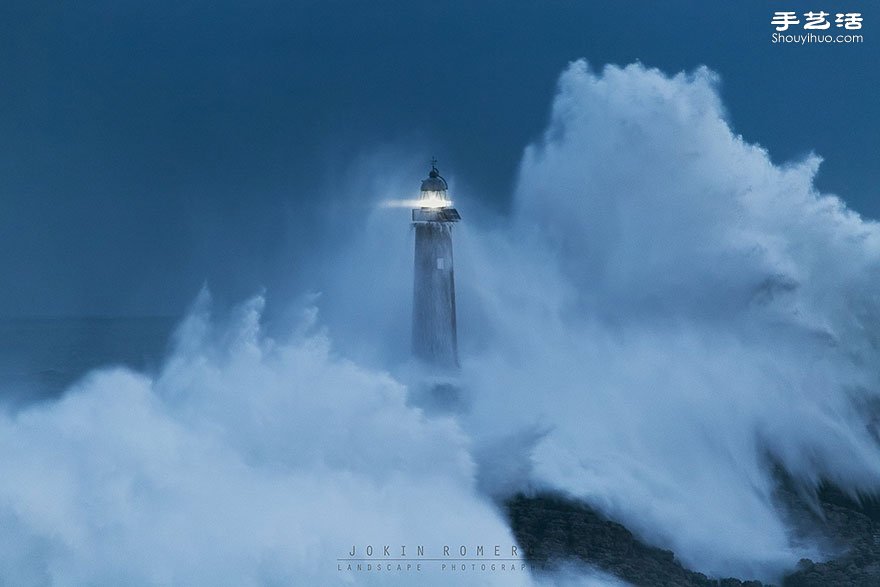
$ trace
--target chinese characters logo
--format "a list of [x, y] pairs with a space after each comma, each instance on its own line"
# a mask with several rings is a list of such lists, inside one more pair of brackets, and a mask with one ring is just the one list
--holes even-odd
[[[802, 15], [804, 19], [804, 23], [803, 29], [808, 30], [825, 30], [831, 27], [831, 23], [828, 19], [830, 13], [822, 11], [816, 12], [810, 11]], [[770, 24], [776, 25], [776, 30], [781, 32], [788, 30], [790, 26], [801, 24], [801, 21], [796, 13], [792, 11], [776, 11]], [[836, 13], [834, 22], [837, 28], [843, 27], [849, 30], [857, 30], [862, 28], [862, 24], [863, 18], [861, 13]]]

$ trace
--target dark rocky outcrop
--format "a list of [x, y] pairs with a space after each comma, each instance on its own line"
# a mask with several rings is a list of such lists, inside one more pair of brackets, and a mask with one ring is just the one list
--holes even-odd
[[[646, 545], [620, 524], [606, 518], [586, 504], [558, 494], [543, 493], [532, 496], [517, 495], [506, 501], [505, 505], [513, 533], [528, 559], [539, 568], [551, 570], [569, 562], [581, 562], [618, 577], [634, 585], [655, 587], [761, 587], [763, 583], [733, 578], [711, 578], [686, 568], [677, 560], [673, 552]], [[813, 495], [798, 491], [786, 475], [780, 471], [778, 497], [780, 507], [787, 515], [796, 532], [834, 553], [834, 557], [825, 562], [801, 561], [796, 570], [781, 580], [783, 587], [880, 587], [880, 502], [875, 498], [853, 499], [832, 485], [824, 483]]]
[[761, 587], [761, 583], [753, 581], [743, 582], [737, 579], [713, 579], [685, 568], [678, 562], [672, 552], [644, 544], [622, 525], [606, 519], [590, 507], [562, 496], [546, 493], [531, 497], [517, 495], [505, 503], [513, 533], [529, 560], [540, 567], [551, 569], [560, 564], [571, 561], [581, 561], [638, 586], [699, 587]]
[[818, 489], [815, 502], [808, 507], [809, 503], [794, 492], [787, 478], [779, 490], [780, 500], [791, 514], [794, 526], [804, 533], [818, 535], [838, 554], [827, 562], [816, 562], [806, 559], [800, 561], [797, 570], [783, 580], [783, 587], [819, 587], [832, 586], [875, 587], [880, 586], [880, 500], [866, 496], [857, 500], [850, 497], [833, 485], [825, 483]]

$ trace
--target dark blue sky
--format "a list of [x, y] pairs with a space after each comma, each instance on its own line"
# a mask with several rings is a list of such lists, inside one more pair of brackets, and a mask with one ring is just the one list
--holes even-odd
[[[815, 151], [826, 159], [817, 182], [867, 216], [880, 217], [880, 49], [880, 14], [869, 1], [608, 2], [542, 1], [348, 2], [98, 1], [66, 3], [11, 0], [0, 5], [0, 308], [2, 315], [102, 314], [179, 314], [206, 280], [220, 297], [237, 298], [265, 286], [276, 291], [296, 273], [297, 259], [319, 243], [314, 225], [329, 187], [352, 159], [380, 147], [414, 148], [434, 155], [492, 209], [504, 213], [523, 146], [540, 134], [546, 122], [557, 76], [569, 61], [583, 56], [594, 66], [638, 60], [671, 73], [705, 64], [721, 74], [721, 91], [735, 131], [768, 148], [777, 163]], [[773, 10], [862, 11], [864, 44], [799, 46], [771, 44]], [[417, 179], [425, 169], [404, 170]]]

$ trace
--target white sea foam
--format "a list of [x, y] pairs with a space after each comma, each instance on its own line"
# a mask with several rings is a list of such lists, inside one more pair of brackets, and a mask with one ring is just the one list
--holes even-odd
[[[424, 562], [422, 572], [375, 571], [386, 545], [410, 545], [411, 558], [422, 544], [428, 557], [440, 555], [442, 545], [515, 544], [498, 511], [474, 492], [474, 467], [466, 439], [455, 422], [447, 418], [426, 419], [419, 410], [405, 406], [405, 389], [385, 373], [367, 370], [334, 355], [327, 337], [308, 326], [286, 343], [260, 335], [261, 297], [249, 301], [223, 326], [208, 318], [209, 299], [205, 292], [177, 334], [176, 348], [156, 378], [116, 368], [92, 373], [56, 402], [35, 405], [0, 420], [0, 517], [0, 576], [7, 585], [100, 585], [447, 584], [450, 578]], [[455, 579], [470, 584], [527, 584], [528, 575], [468, 574]], [[341, 571], [354, 544], [363, 559], [367, 545], [375, 547], [370, 571]]]

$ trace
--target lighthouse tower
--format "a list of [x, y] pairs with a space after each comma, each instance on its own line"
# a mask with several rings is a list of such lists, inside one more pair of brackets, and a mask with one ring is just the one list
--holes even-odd
[[441, 369], [454, 369], [458, 367], [458, 358], [452, 237], [452, 225], [460, 220], [460, 215], [449, 200], [447, 183], [436, 168], [436, 161], [432, 161], [432, 168], [427, 179], [422, 181], [418, 208], [412, 209], [412, 219], [415, 233], [414, 283], [413, 306], [413, 352], [416, 357], [428, 364]]

